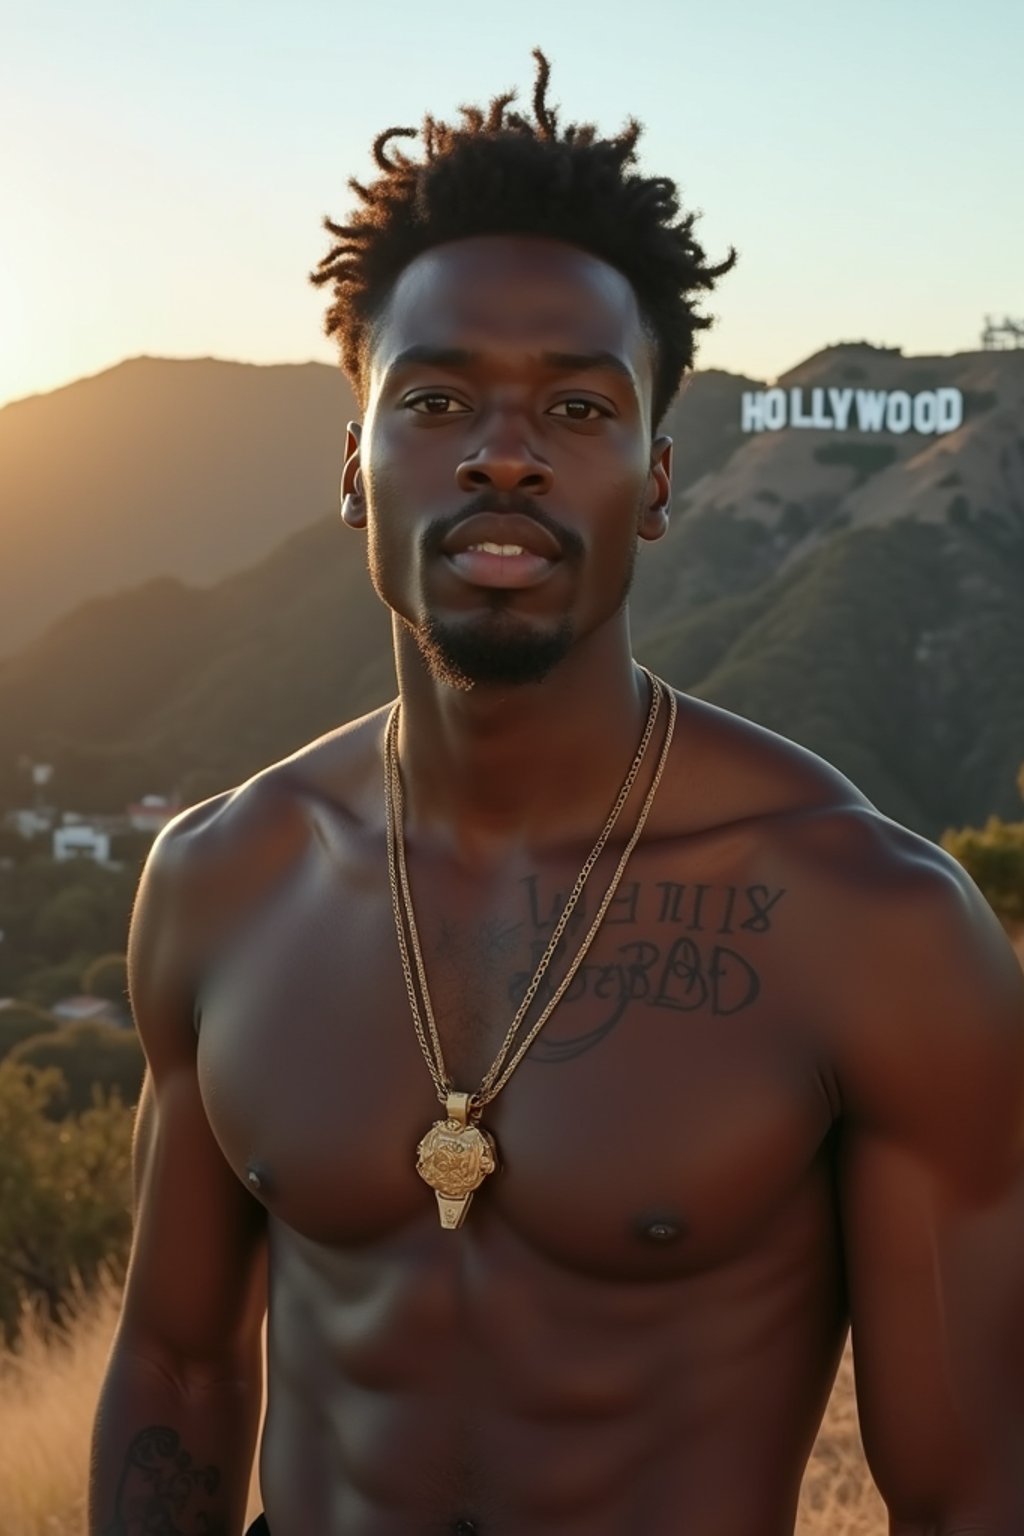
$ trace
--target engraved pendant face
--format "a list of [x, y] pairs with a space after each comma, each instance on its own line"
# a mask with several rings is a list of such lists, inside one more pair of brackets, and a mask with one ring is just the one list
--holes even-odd
[[421, 1178], [435, 1190], [442, 1227], [460, 1227], [474, 1192], [488, 1175], [495, 1171], [497, 1163], [494, 1139], [475, 1125], [448, 1118], [434, 1123], [418, 1145], [416, 1169]]

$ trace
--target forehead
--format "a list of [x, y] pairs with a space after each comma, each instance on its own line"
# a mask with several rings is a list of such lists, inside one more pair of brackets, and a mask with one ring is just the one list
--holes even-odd
[[375, 328], [370, 361], [370, 386], [373, 391], [394, 358], [410, 346], [455, 347], [478, 353], [611, 352], [622, 358], [649, 388], [652, 352], [632, 285], [618, 270], [586, 251], [557, 240], [530, 236], [488, 235], [445, 243], [419, 255], [403, 270]]

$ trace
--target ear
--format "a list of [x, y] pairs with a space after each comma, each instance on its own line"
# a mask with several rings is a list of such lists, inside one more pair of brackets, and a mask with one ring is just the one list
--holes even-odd
[[351, 421], [347, 425], [346, 434], [345, 459], [341, 482], [341, 512], [343, 523], [354, 529], [365, 529], [367, 520], [365, 492], [359, 456], [362, 425]]
[[667, 532], [671, 503], [671, 475], [673, 446], [672, 439], [666, 436], [659, 436], [653, 440], [651, 448], [651, 462], [648, 481], [647, 502], [640, 516], [638, 531], [640, 538], [650, 541], [658, 540]]

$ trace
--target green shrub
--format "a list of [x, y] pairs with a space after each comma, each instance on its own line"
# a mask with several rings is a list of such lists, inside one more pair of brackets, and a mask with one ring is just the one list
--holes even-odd
[[38, 1035], [50, 1033], [58, 1027], [56, 1019], [49, 1013], [26, 1002], [18, 1001], [0, 1010], [0, 1061], [24, 1041]]
[[102, 1271], [123, 1275], [131, 1235], [131, 1151], [132, 1115], [115, 1097], [67, 1121], [52, 1118], [52, 1102], [64, 1089], [57, 1071], [38, 1072], [7, 1060], [0, 1064], [0, 1335], [13, 1339], [25, 1301], [43, 1305], [52, 1319], [59, 1319], [63, 1300], [76, 1285], [91, 1285]]
[[145, 1064], [143, 1052], [134, 1031], [94, 1022], [84, 1022], [67, 1026], [49, 1034], [35, 1036], [12, 1049], [9, 1060], [22, 1066], [42, 1070], [53, 1068], [59, 1071], [64, 1083], [64, 1096], [53, 1095], [48, 1114], [78, 1114], [88, 1109], [96, 1100], [115, 1095], [125, 1104], [135, 1104], [140, 1093]]
[[947, 831], [942, 838], [942, 846], [958, 860], [979, 887], [993, 909], [1005, 924], [1014, 925], [1024, 922], [1024, 822], [1006, 822], [996, 817], [990, 817], [983, 828], [968, 828]]
[[856, 477], [852, 489], [856, 489], [872, 476], [888, 468], [898, 457], [898, 450], [893, 444], [853, 442], [839, 440], [823, 444], [814, 450], [814, 459], [821, 464], [845, 466], [853, 469]]
[[127, 958], [123, 953], [109, 952], [99, 956], [86, 967], [81, 979], [82, 992], [90, 996], [107, 1000], [120, 1006], [123, 1010], [127, 1010], [128, 991]]
[[20, 997], [26, 1001], [43, 1009], [49, 1009], [62, 998], [80, 992], [82, 969], [88, 958], [79, 952], [61, 963], [39, 967], [26, 972], [17, 990]]

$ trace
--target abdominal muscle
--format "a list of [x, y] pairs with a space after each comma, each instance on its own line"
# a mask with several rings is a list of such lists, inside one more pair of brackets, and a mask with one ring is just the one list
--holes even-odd
[[271, 1220], [268, 1410], [261, 1455], [261, 1486], [272, 1536], [677, 1536], [789, 1536], [801, 1477], [846, 1335], [824, 1170], [811, 1176], [757, 1244], [724, 1264], [646, 1279], [594, 1277], [539, 1254], [496, 1213], [477, 1203], [459, 1233], [441, 1233], [431, 1213], [383, 1241], [339, 1252]]

